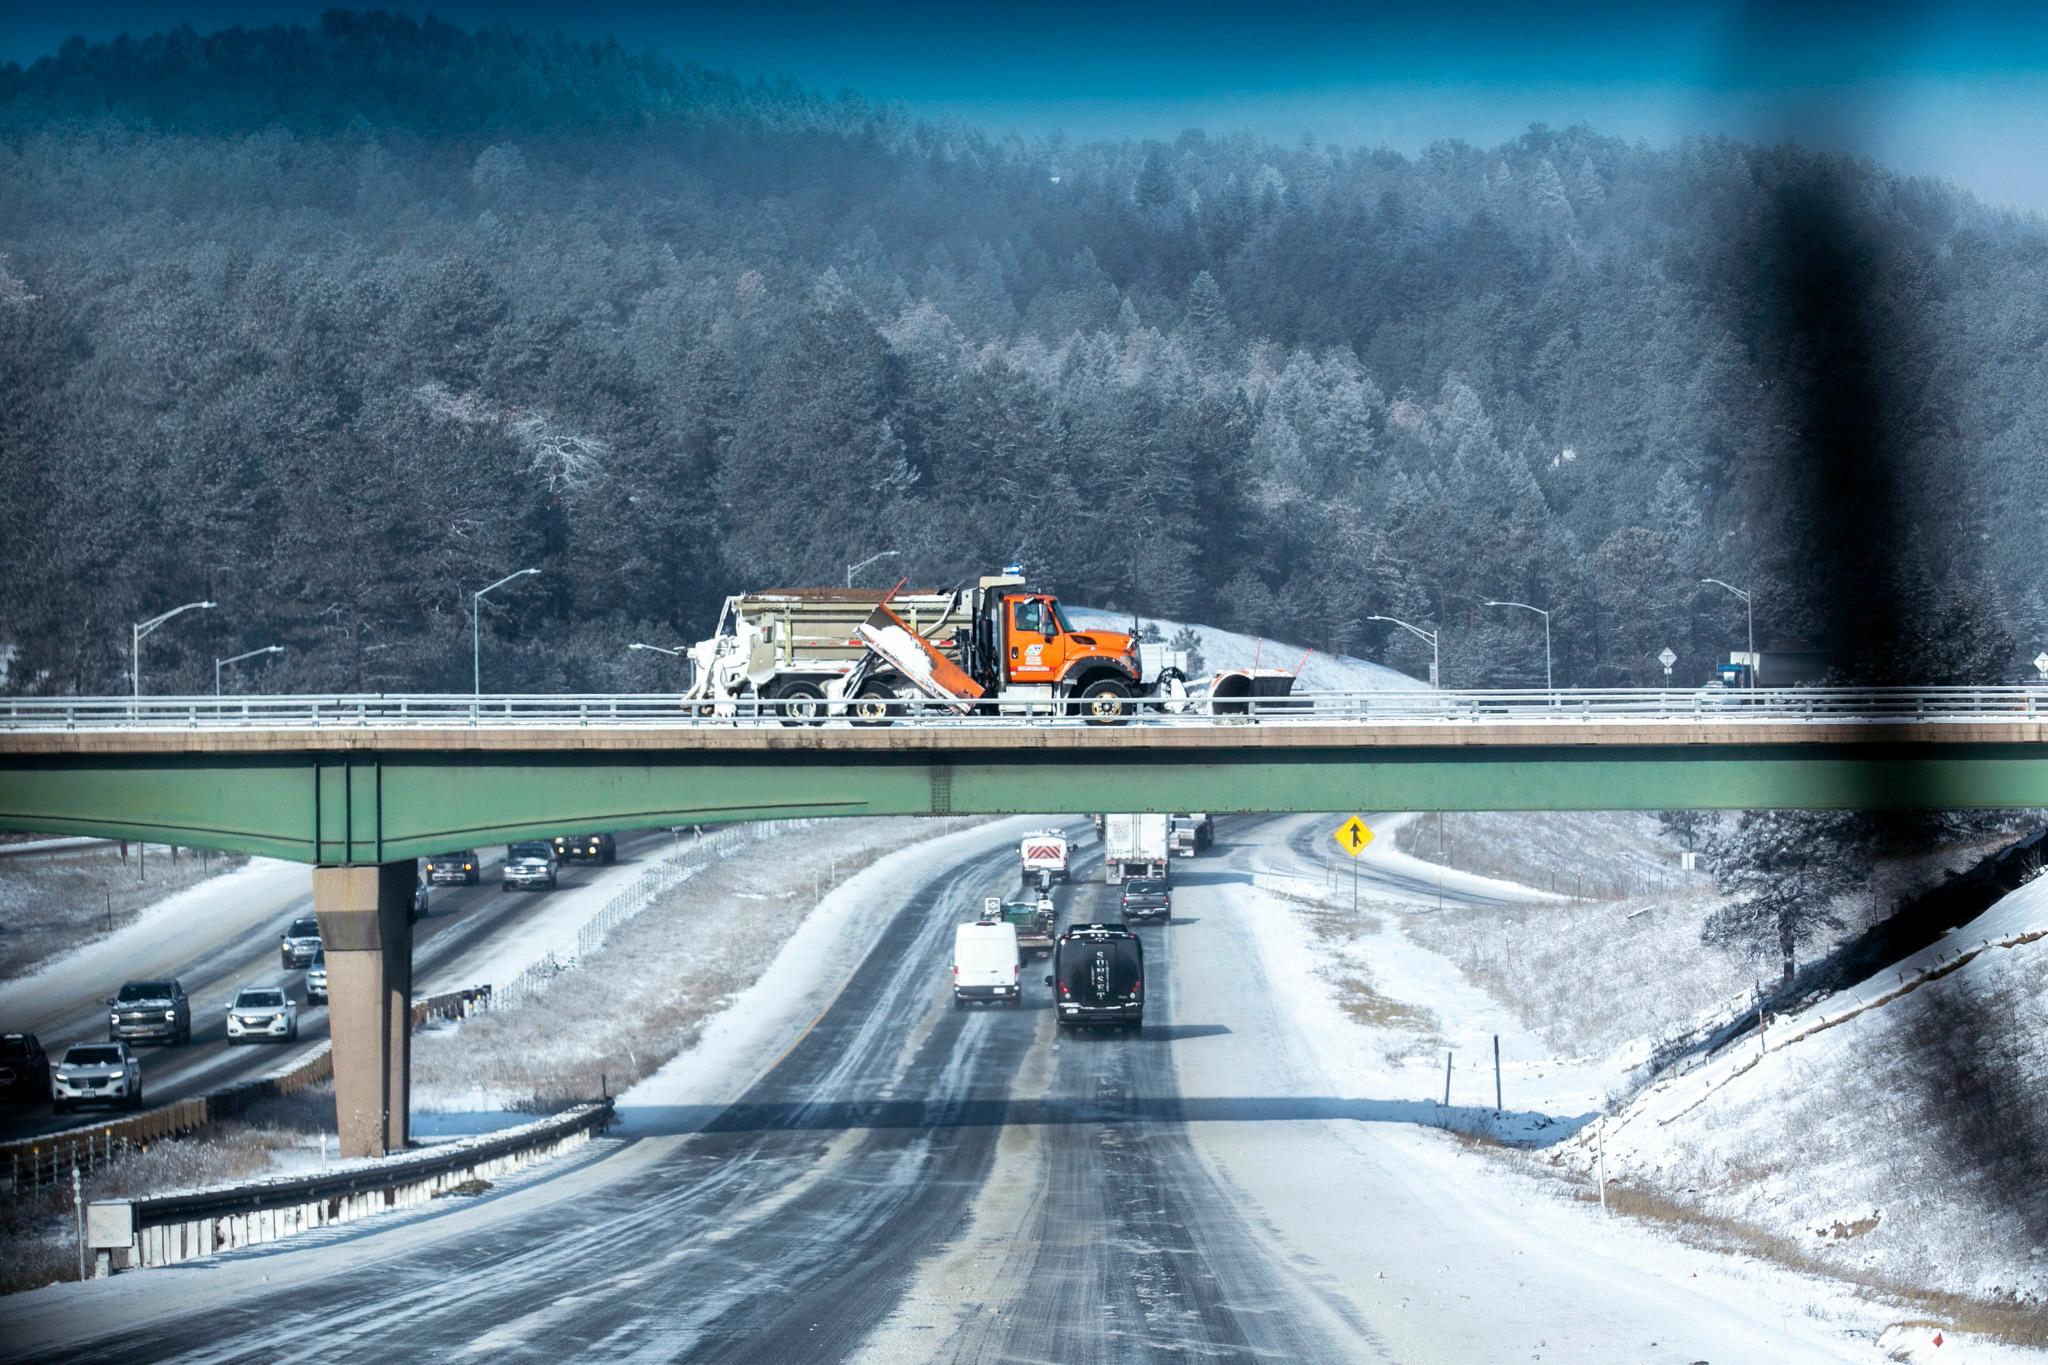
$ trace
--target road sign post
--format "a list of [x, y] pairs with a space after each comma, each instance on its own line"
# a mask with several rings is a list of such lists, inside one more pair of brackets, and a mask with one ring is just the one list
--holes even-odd
[[1668, 647], [1664, 647], [1657, 656], [1658, 661], [1662, 667], [1666, 686], [1669, 687], [1673, 666], [1679, 657]]
[[1375, 837], [1373, 833], [1360, 817], [1354, 814], [1335, 831], [1333, 837], [1353, 859], [1353, 911], [1357, 912], [1359, 896], [1359, 876], [1357, 858]]

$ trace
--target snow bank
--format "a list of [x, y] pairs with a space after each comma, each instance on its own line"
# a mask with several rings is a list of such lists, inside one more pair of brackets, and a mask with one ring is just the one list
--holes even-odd
[[[1298, 684], [1305, 690], [1352, 692], [1391, 690], [1427, 690], [1428, 684], [1395, 669], [1355, 657], [1317, 652], [1300, 669]], [[1205, 670], [1211, 673], [1224, 669], [1258, 666], [1292, 670], [1301, 662], [1307, 647], [1196, 625]], [[1062, 604], [1062, 610], [1076, 627], [1130, 631], [1133, 614]], [[1168, 619], [1137, 615], [1140, 626], [1153, 625], [1170, 642], [1186, 624]]]
[[[2038, 1232], [2048, 1221], [2048, 1193], [2040, 1184], [2039, 1148], [2048, 1130], [2038, 1103], [2048, 1080], [2048, 877], [2008, 895], [1985, 913], [1917, 954], [1794, 1015], [1768, 1020], [1762, 1038], [1744, 1038], [1689, 1072], [1664, 1080], [1603, 1123], [1610, 1177], [1695, 1197], [1708, 1211], [1767, 1228], [1822, 1257], [1905, 1283], [2000, 1301], [2048, 1303], [2048, 1257]], [[1590, 1130], [1564, 1157], [1582, 1170], [1596, 1158]]]

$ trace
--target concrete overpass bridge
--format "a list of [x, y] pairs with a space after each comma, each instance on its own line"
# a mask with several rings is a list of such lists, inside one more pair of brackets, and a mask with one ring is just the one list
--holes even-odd
[[0, 702], [0, 829], [171, 842], [308, 862], [328, 956], [337, 1102], [345, 1151], [362, 1154], [405, 1144], [409, 1092], [410, 904], [417, 857], [443, 849], [560, 833], [812, 816], [1187, 810], [1254, 812], [1732, 808], [1950, 809], [2048, 806], [2048, 688], [1703, 691], [1386, 692], [1312, 695], [1134, 717], [1130, 725], [1093, 726], [1024, 703], [970, 716], [924, 711], [875, 728], [832, 718], [810, 725], [764, 701], [727, 714], [691, 714], [673, 696], [327, 697], [28, 699]]

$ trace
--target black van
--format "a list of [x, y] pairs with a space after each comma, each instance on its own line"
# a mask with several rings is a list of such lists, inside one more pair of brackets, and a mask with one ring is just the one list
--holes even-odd
[[1142, 1027], [1143, 951], [1141, 940], [1122, 924], [1089, 924], [1070, 927], [1058, 940], [1053, 959], [1053, 973], [1046, 978], [1046, 984], [1054, 988], [1057, 1020], [1061, 1027], [1113, 1026], [1136, 1031]]

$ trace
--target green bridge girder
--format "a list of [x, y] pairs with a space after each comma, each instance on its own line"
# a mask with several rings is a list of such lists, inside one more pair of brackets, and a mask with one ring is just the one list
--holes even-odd
[[2048, 807], [2048, 748], [2038, 740], [1777, 741], [1689, 743], [1481, 742], [1439, 731], [1436, 742], [1311, 742], [1315, 736], [1225, 735], [1215, 744], [1074, 741], [1051, 744], [948, 742], [838, 744], [777, 739], [748, 747], [663, 746], [658, 736], [633, 745], [536, 747], [529, 737], [502, 750], [471, 733], [463, 747], [430, 748], [413, 735], [323, 749], [278, 744], [210, 747], [167, 737], [159, 749], [131, 743], [123, 752], [23, 752], [13, 736], [0, 740], [0, 827], [17, 831], [159, 841], [329, 865], [375, 863], [523, 837], [742, 820], [851, 815], [1001, 814], [1193, 809], [1224, 813], [1372, 810], [1645, 810], [1687, 808], [1947, 808]]

